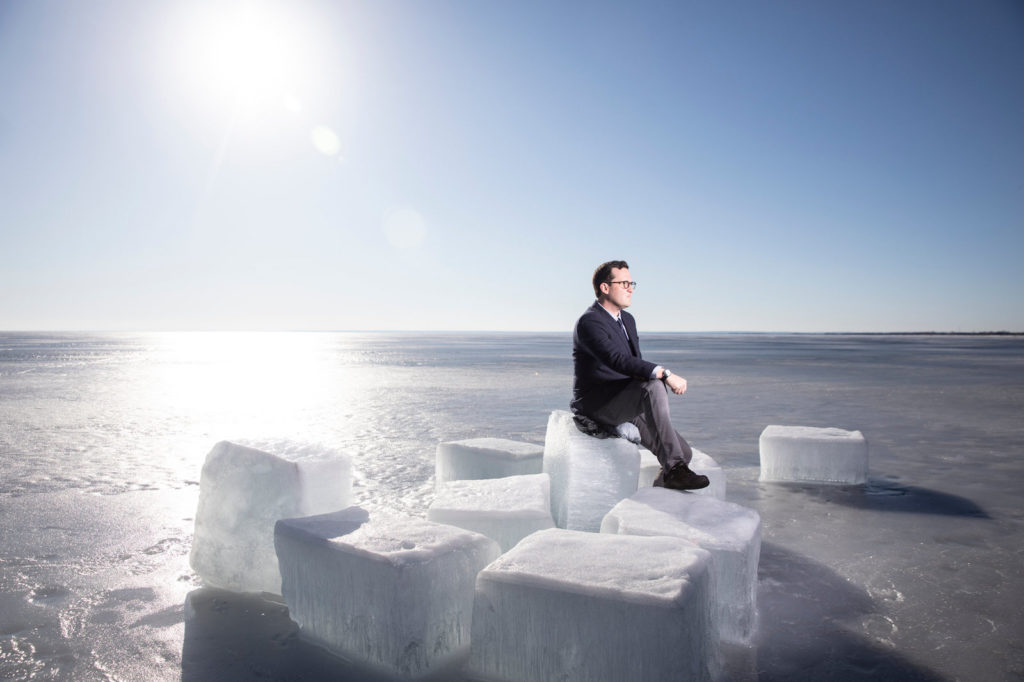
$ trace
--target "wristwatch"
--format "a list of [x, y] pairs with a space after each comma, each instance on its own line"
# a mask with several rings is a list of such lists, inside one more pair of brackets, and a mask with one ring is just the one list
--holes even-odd
[[672, 374], [672, 373], [669, 369], [665, 368], [663, 368], [663, 374], [662, 381], [667, 381], [667, 380]]

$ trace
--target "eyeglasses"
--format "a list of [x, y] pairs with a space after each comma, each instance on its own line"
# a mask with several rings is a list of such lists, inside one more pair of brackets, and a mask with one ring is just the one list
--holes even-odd
[[617, 284], [621, 285], [625, 289], [635, 289], [637, 286], [637, 282], [633, 281], [610, 281], [609, 284]]

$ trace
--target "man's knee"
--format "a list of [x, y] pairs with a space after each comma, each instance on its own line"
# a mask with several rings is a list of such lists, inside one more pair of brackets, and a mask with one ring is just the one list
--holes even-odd
[[644, 398], [644, 402], [648, 405], [654, 419], [659, 419], [668, 417], [670, 410], [666, 387], [661, 380], [654, 379], [642, 382], [642, 389]]
[[651, 379], [646, 381], [642, 382], [641, 386], [645, 394], [650, 395], [653, 400], [667, 399], [667, 390], [665, 385], [660, 379]]

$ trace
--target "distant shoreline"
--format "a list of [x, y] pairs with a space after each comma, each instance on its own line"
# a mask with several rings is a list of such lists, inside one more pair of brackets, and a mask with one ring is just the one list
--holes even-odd
[[[145, 334], [249, 334], [306, 333], [423, 335], [436, 334], [442, 335], [455, 334], [498, 334], [519, 335], [542, 334], [571, 334], [571, 331], [559, 330], [387, 330], [383, 329], [365, 330], [312, 330], [308, 329], [274, 330], [134, 330], [0, 330], [0, 334], [22, 335], [41, 334], [113, 334], [122, 335]], [[859, 331], [726, 331], [720, 330], [680, 331], [647, 330], [645, 334], [726, 335], [766, 335], [821, 336], [991, 336], [1017, 337], [1024, 336], [1024, 331], [901, 331], [881, 332]]]
[[915, 331], [917, 332], [821, 332], [816, 334], [827, 335], [855, 335], [878, 336], [1024, 336], [1024, 332], [996, 331], [964, 332]]

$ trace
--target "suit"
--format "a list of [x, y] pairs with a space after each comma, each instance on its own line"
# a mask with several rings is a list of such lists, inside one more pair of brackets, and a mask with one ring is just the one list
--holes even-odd
[[642, 359], [635, 320], [631, 314], [623, 310], [620, 314], [626, 333], [615, 320], [596, 300], [577, 321], [573, 337], [574, 382], [571, 406], [574, 411], [590, 416], [636, 379], [644, 381], [650, 379], [657, 365]]
[[681, 462], [685, 464], [692, 459], [692, 448], [672, 426], [666, 388], [662, 381], [651, 378], [658, 365], [642, 359], [634, 316], [623, 310], [619, 312], [622, 326], [596, 301], [578, 318], [573, 337], [574, 385], [570, 406], [577, 419], [577, 425], [586, 432], [580, 414], [612, 433], [617, 425], [627, 422], [634, 424], [639, 431], [641, 443], [655, 453], [665, 473]]

